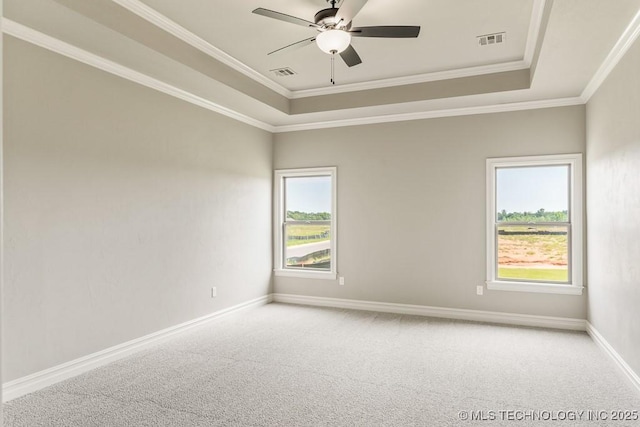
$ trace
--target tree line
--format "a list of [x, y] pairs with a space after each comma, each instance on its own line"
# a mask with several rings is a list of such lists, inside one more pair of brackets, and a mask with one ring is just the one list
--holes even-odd
[[502, 212], [498, 212], [498, 221], [503, 222], [568, 222], [568, 210], [560, 211], [550, 211], [548, 212], [543, 209], [540, 209], [536, 212], [507, 212], [503, 208]]
[[287, 211], [286, 217], [289, 219], [301, 221], [327, 221], [331, 219], [331, 214], [327, 212], [317, 212], [313, 213], [296, 211]]

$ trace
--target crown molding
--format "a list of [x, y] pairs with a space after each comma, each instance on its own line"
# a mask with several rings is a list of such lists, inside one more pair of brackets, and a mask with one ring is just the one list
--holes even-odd
[[372, 116], [348, 119], [311, 122], [288, 125], [271, 125], [225, 107], [189, 92], [119, 64], [37, 31], [4, 17], [1, 22], [2, 26], [2, 32], [38, 46], [123, 78], [239, 121], [272, 133], [279, 133], [339, 127], [386, 123], [404, 121], [506, 112], [524, 110], [581, 105], [585, 103], [582, 97], [550, 99], [447, 109]]
[[292, 93], [291, 91], [280, 85], [203, 39], [157, 11], [138, 0], [112, 0], [113, 2], [135, 14], [197, 49], [248, 77], [281, 95], [290, 98]]
[[488, 105], [429, 111], [373, 116], [359, 118], [289, 125], [275, 126], [274, 132], [279, 133], [342, 127], [405, 121], [483, 114], [497, 113], [568, 106], [583, 105], [584, 103], [581, 97], [573, 97], [569, 98], [561, 98]]
[[52, 37], [6, 18], [2, 18], [1, 24], [3, 33], [14, 37], [104, 71], [188, 102], [247, 124], [273, 133], [275, 128], [271, 125], [235, 111], [189, 92], [124, 66]]
[[583, 91], [581, 97], [586, 104], [595, 93], [638, 38], [640, 35], [640, 9], [625, 30]]
[[544, 10], [546, 6], [547, 0], [534, 0], [533, 7], [524, 55], [524, 62], [527, 68], [531, 67], [535, 53], [539, 40], [544, 14]]

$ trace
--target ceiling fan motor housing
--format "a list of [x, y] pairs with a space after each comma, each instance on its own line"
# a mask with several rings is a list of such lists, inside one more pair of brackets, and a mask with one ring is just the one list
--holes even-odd
[[[320, 11], [316, 13], [314, 17], [314, 21], [316, 24], [326, 28], [333, 28], [337, 23], [335, 17], [338, 11], [338, 8], [327, 8]], [[350, 23], [342, 28], [343, 29], [348, 30], [352, 24]]]

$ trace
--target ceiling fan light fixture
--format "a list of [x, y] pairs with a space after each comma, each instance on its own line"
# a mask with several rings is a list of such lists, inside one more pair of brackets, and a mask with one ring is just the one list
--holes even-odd
[[331, 29], [323, 32], [319, 33], [316, 39], [317, 46], [325, 53], [330, 54], [341, 53], [351, 44], [351, 35], [345, 31], [337, 29]]

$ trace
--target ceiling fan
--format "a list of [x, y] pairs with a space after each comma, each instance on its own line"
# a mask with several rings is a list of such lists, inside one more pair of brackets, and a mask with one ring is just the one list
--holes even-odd
[[[332, 6], [315, 13], [314, 22], [275, 11], [262, 8], [254, 9], [253, 13], [275, 19], [315, 29], [319, 33], [314, 36], [288, 45], [268, 53], [268, 55], [292, 48], [305, 46], [315, 41], [318, 47], [324, 52], [332, 55], [339, 54], [348, 67], [352, 67], [363, 62], [351, 44], [351, 37], [398, 38], [417, 38], [420, 31], [420, 26], [384, 26], [352, 27], [352, 20], [367, 2], [367, 0], [326, 0]], [[336, 8], [336, 4], [341, 2], [340, 8]]]

